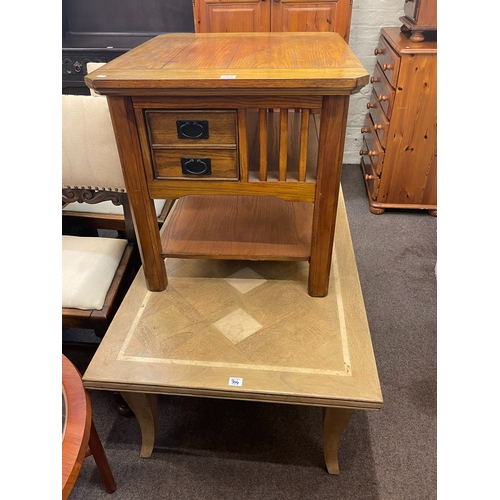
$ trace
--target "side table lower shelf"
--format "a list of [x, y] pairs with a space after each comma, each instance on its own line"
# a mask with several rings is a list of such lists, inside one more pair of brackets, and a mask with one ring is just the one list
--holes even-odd
[[301, 260], [310, 260], [313, 204], [308, 202], [291, 202], [268, 196], [247, 196], [189, 195], [179, 199], [173, 208], [161, 236], [163, 257], [250, 260], [276, 260], [280, 261]]

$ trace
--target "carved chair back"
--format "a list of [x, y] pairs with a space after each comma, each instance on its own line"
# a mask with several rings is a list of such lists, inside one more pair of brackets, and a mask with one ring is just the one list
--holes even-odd
[[125, 230], [127, 238], [130, 242], [135, 242], [135, 234], [114, 134], [106, 98], [74, 95], [62, 95], [62, 199], [63, 205], [67, 203], [82, 203], [95, 204], [110, 200], [116, 206], [122, 205], [125, 219]]

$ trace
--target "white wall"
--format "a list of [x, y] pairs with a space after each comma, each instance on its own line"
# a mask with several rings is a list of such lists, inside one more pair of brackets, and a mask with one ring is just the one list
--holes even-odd
[[[398, 18], [404, 15], [404, 0], [353, 0], [353, 6], [350, 37], [349, 45], [371, 76], [376, 62], [374, 51], [377, 45], [381, 27], [402, 26]], [[360, 130], [363, 125], [365, 115], [368, 111], [366, 106], [372, 90], [372, 86], [369, 82], [361, 91], [350, 98], [349, 110], [343, 164], [359, 164], [360, 160], [359, 152], [362, 147], [362, 135]]]

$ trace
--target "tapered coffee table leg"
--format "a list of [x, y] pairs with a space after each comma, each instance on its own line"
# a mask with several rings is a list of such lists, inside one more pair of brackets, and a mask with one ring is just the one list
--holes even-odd
[[340, 436], [355, 411], [350, 409], [332, 408], [323, 408], [323, 434], [324, 454], [326, 466], [329, 474], [339, 474], [338, 455], [338, 447]]
[[145, 458], [149, 458], [153, 450], [158, 420], [157, 413], [157, 396], [152, 394], [125, 392], [121, 392], [122, 396], [136, 416], [139, 422], [142, 436], [142, 442], [141, 446], [140, 457]]

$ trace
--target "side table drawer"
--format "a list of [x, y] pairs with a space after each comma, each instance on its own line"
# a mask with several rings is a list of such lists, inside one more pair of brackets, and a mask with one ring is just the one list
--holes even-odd
[[204, 111], [182, 110], [146, 110], [145, 117], [150, 143], [153, 148], [160, 145], [173, 145], [181, 147], [189, 147], [193, 145], [236, 145], [236, 111], [216, 111], [210, 110]]
[[212, 179], [217, 180], [238, 180], [238, 173], [237, 152], [236, 148], [232, 149], [217, 149], [169, 148], [157, 149], [152, 150], [153, 170], [154, 178], [158, 180], [161, 179], [197, 179], [208, 180]]
[[377, 47], [374, 52], [377, 57], [377, 61], [391, 86], [395, 88], [397, 83], [400, 65], [400, 58], [387, 42], [384, 37], [380, 37]]

